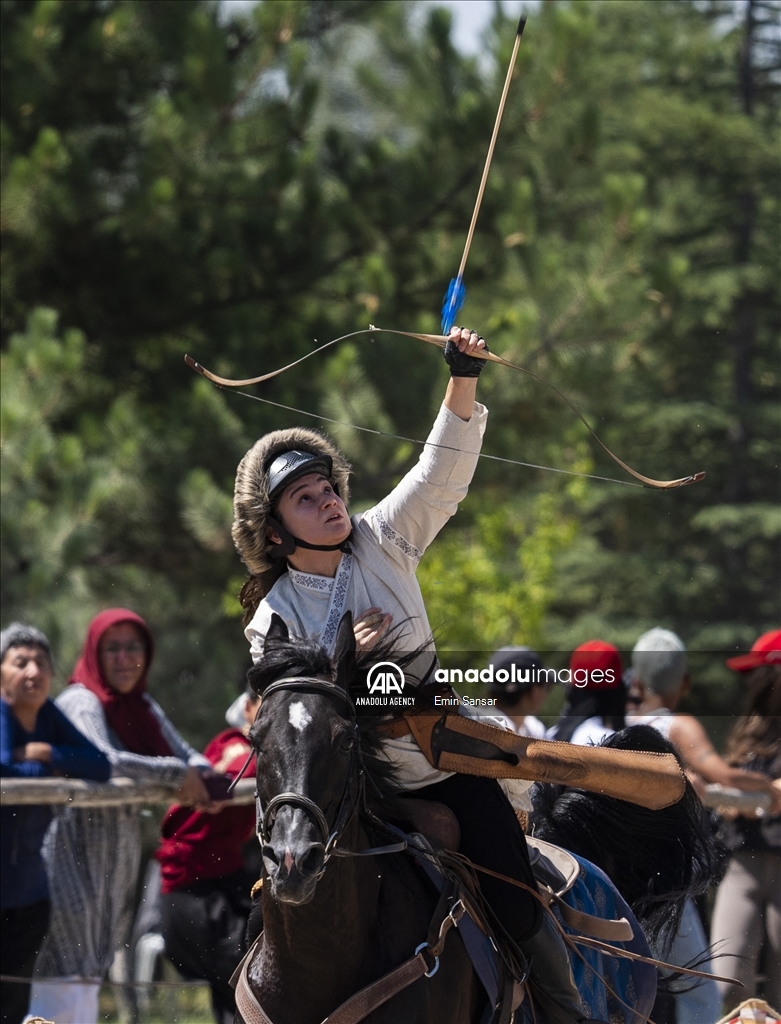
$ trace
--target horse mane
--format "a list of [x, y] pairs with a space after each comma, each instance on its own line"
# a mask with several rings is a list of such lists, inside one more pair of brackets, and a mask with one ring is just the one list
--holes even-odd
[[[666, 809], [655, 811], [616, 799], [550, 784], [536, 784], [532, 792], [533, 808], [530, 818], [534, 835], [562, 846], [597, 865], [610, 877], [637, 917], [652, 945], [666, 953], [678, 929], [686, 897], [701, 894], [724, 873], [726, 850], [716, 838], [709, 816], [687, 779], [683, 799]], [[673, 754], [681, 762], [675, 747], [652, 726], [640, 725], [623, 729], [603, 740], [601, 746]]]
[[[433, 692], [436, 688], [429, 683], [428, 676], [436, 662], [430, 639], [413, 651], [404, 650], [400, 643], [400, 632], [406, 623], [402, 622], [392, 629], [370, 651], [356, 651], [347, 683], [347, 691], [353, 700], [367, 694], [367, 675], [372, 666], [381, 661], [392, 661], [404, 671], [408, 684], [414, 688], [416, 709], [433, 707]], [[267, 638], [262, 659], [247, 672], [249, 686], [260, 696], [272, 682], [296, 676], [335, 679], [337, 668], [335, 660], [318, 640], [291, 636], [287, 639]], [[363, 764], [370, 779], [367, 793], [370, 797], [373, 789], [380, 798], [391, 798], [400, 792], [392, 763], [379, 752], [384, 737], [381, 728], [388, 718], [377, 714], [375, 709], [356, 706]]]

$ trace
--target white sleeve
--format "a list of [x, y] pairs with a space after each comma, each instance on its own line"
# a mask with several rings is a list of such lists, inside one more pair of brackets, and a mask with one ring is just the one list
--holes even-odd
[[245, 635], [250, 645], [250, 654], [252, 658], [253, 664], [257, 664], [262, 658], [265, 640], [271, 621], [273, 611], [264, 598], [260, 603], [253, 618], [244, 631]]
[[573, 745], [594, 746], [599, 745], [602, 740], [613, 734], [614, 730], [604, 724], [600, 718], [592, 718], [581, 724], [574, 732], [570, 741]]
[[454, 515], [460, 502], [466, 495], [477, 463], [487, 419], [487, 409], [476, 402], [470, 421], [464, 421], [442, 405], [419, 460], [388, 496], [357, 519], [359, 530], [369, 532], [376, 543], [406, 571], [414, 572], [423, 553], [450, 517]]
[[[110, 730], [99, 699], [84, 687], [79, 685], [70, 685], [55, 700], [59, 708], [80, 731], [97, 747], [107, 755], [112, 768], [112, 777], [128, 777], [140, 782], [181, 784], [187, 769], [187, 759], [176, 756], [157, 757], [138, 754], [127, 751], [115, 745], [115, 738]], [[155, 703], [151, 701], [153, 712], [156, 707], [163, 719], [167, 720]], [[175, 751], [184, 741], [179, 738], [179, 743], [171, 748]]]
[[179, 733], [167, 717], [158, 703], [146, 693], [146, 699], [159, 722], [162, 734], [176, 757], [190, 766], [202, 767], [211, 769], [212, 765], [207, 759], [190, 745]]

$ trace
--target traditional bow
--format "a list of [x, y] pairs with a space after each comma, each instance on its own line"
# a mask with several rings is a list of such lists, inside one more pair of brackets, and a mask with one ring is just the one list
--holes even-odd
[[[449, 337], [442, 335], [434, 335], [379, 328], [371, 324], [368, 329], [360, 330], [335, 338], [285, 366], [253, 378], [238, 380], [220, 377], [204, 367], [187, 354], [184, 358], [187, 365], [220, 387], [245, 387], [267, 381], [299, 365], [311, 357], [340, 342], [355, 337], [370, 334], [384, 333], [413, 338], [444, 349]], [[665, 490], [681, 487], [704, 479], [705, 473], [699, 472], [673, 480], [657, 480], [643, 475], [633, 469], [610, 450], [599, 437], [579, 410], [561, 391], [539, 374], [488, 351], [476, 351], [473, 356], [487, 361], [494, 362], [530, 376], [546, 385], [573, 410], [605, 452], [625, 471], [645, 486]]]
[[[466, 297], [463, 276], [488, 176], [497, 137], [527, 17], [522, 16], [518, 24], [517, 31], [476, 200], [457, 277], [451, 280], [442, 308], [442, 336], [378, 328], [371, 324], [368, 329], [352, 332], [330, 341], [302, 357], [281, 368], [253, 378], [238, 380], [222, 378], [208, 371], [188, 355], [184, 357], [187, 365], [221, 387], [246, 387], [269, 380], [300, 364], [313, 355], [341, 341], [361, 335], [377, 333], [388, 333], [417, 339], [444, 349], [448, 339], [447, 334]], [[684, 486], [702, 480], [706, 475], [702, 471], [679, 479], [663, 481], [647, 477], [634, 470], [611, 451], [598, 436], [578, 409], [562, 392], [540, 375], [485, 350], [472, 353], [474, 357], [497, 363], [528, 375], [546, 385], [573, 410], [605, 452], [623, 469], [642, 484], [653, 488], [667, 490]], [[627, 482], [601, 477], [595, 477], [621, 483]], [[592, 475], [576, 473], [572, 475], [588, 476]], [[554, 469], [540, 466], [535, 468]], [[527, 463], [516, 463], [522, 465], [532, 465]], [[515, 462], [509, 459], [500, 461]]]

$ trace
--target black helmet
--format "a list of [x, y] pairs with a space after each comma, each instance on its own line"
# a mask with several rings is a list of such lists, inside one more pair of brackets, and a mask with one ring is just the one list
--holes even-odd
[[332, 476], [333, 459], [328, 455], [317, 455], [307, 452], [293, 449], [276, 456], [267, 469], [269, 500], [272, 504], [290, 484], [301, 477], [313, 472], [320, 472], [330, 480]]
[[[274, 563], [294, 550], [296, 542], [273, 517], [273, 504], [285, 488], [297, 478], [312, 472], [321, 471], [330, 479], [335, 490], [347, 505], [349, 498], [349, 475], [351, 467], [333, 441], [319, 431], [298, 427], [270, 433], [258, 440], [240, 462], [236, 475], [232, 535], [237, 550], [243, 562], [254, 576], [260, 576], [269, 571]], [[266, 536], [269, 525], [281, 534], [285, 543], [276, 545]]]

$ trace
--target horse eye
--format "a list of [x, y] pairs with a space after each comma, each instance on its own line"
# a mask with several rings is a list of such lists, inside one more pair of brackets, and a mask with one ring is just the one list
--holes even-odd
[[351, 733], [343, 737], [340, 743], [340, 749], [344, 752], [349, 752], [353, 749], [355, 741], [355, 736]]

